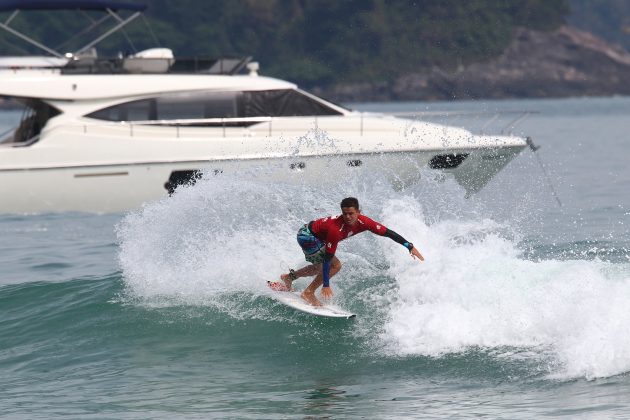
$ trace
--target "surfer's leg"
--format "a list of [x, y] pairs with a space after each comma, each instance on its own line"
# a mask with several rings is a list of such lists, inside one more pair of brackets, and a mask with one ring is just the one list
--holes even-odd
[[309, 303], [314, 306], [322, 306], [322, 304], [315, 296], [315, 292], [323, 283], [323, 278], [319, 273], [315, 278], [309, 285], [301, 294], [302, 299], [303, 299]]
[[292, 282], [299, 278], [304, 277], [310, 277], [316, 275], [320, 270], [321, 264], [313, 264], [301, 268], [298, 270], [290, 270], [289, 273], [281, 274], [280, 279], [284, 282], [288, 289], [291, 289]]
[[317, 275], [320, 271], [325, 253], [325, 244], [311, 233], [305, 225], [305, 226], [298, 231], [297, 240], [304, 253], [306, 261], [312, 264], [304, 267], [303, 267], [298, 270], [291, 270], [287, 273], [281, 275], [280, 278], [290, 290], [291, 288], [292, 282], [301, 277], [308, 277]]
[[[321, 302], [315, 297], [315, 291], [323, 284], [323, 280], [322, 265], [320, 264], [318, 268], [319, 270], [318, 274], [308, 287], [302, 292], [301, 297], [308, 302], [315, 306], [322, 306]], [[339, 272], [342, 266], [341, 262], [335, 255], [332, 260], [329, 275], [330, 279]]]
[[315, 276], [320, 270], [322, 264], [311, 264], [294, 271], [295, 270], [290, 270], [290, 272], [286, 274], [281, 275], [281, 279], [286, 281], [287, 280], [293, 281], [298, 278], [305, 277]]
[[331, 278], [335, 275], [341, 270], [342, 266], [342, 264], [340, 260], [335, 256], [334, 255], [332, 260], [329, 274], [329, 278]]
[[[329, 278], [331, 278], [339, 272], [342, 266], [341, 261], [335, 256], [333, 256], [331, 263], [329, 274]], [[318, 272], [316, 277], [313, 283], [319, 279], [319, 285], [323, 284], [323, 274], [322, 270], [323, 264], [319, 264], [317, 268], [318, 268]], [[312, 290], [314, 292], [319, 286]]]

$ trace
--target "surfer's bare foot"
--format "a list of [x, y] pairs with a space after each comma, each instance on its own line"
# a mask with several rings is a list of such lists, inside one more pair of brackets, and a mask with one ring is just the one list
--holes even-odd
[[295, 271], [291, 269], [289, 273], [283, 274], [280, 275], [280, 279], [284, 282], [288, 290], [292, 290], [292, 282], [298, 277], [295, 275]]
[[289, 290], [290, 289], [291, 289], [292, 282], [290, 278], [289, 279], [289, 274], [283, 274], [281, 275], [280, 276], [280, 280], [282, 280]]
[[305, 300], [305, 301], [313, 306], [323, 306], [321, 302], [315, 297], [314, 293], [308, 293], [305, 291], [300, 294], [301, 298]]
[[280, 279], [284, 284], [286, 286], [287, 290], [291, 291], [292, 289], [292, 281], [289, 279], [287, 274], [282, 274], [280, 277]]

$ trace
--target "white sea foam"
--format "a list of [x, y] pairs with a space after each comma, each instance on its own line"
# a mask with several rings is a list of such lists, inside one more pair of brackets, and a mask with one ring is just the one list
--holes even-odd
[[[231, 311], [224, 297], [236, 293], [257, 296], [268, 293], [264, 280], [273, 279], [288, 268], [305, 264], [294, 238], [299, 225], [320, 216], [338, 213], [338, 201], [345, 196], [357, 195], [366, 213], [414, 242], [427, 259], [422, 264], [414, 260], [395, 243], [365, 234], [342, 243], [338, 253], [347, 266], [332, 284], [339, 296], [347, 287], [358, 291], [344, 300], [360, 299], [359, 306], [375, 307], [385, 320], [363, 314], [356, 326], [364, 336], [380, 331], [376, 340], [385, 355], [405, 356], [421, 355], [437, 357], [476, 348], [501, 349], [512, 347], [523, 350], [514, 353], [544, 360], [550, 376], [561, 378], [604, 377], [630, 371], [630, 265], [584, 260], [554, 260], [530, 261], [521, 256], [515, 225], [481, 216], [463, 196], [463, 192], [452, 183], [429, 183], [404, 192], [395, 192], [383, 176], [359, 172], [355, 167], [355, 174], [336, 184], [314, 186], [265, 183], [251, 176], [230, 177], [209, 175], [194, 186], [181, 188], [171, 197], [145, 206], [142, 210], [129, 215], [119, 224], [120, 262], [129, 293], [146, 301], [163, 299], [178, 304], [209, 304]], [[371, 285], [360, 283], [371, 274], [396, 284], [383, 293], [360, 293]]]
[[[190, 303], [217, 301], [223, 293], [268, 291], [264, 280], [275, 280], [290, 267], [305, 265], [304, 259], [295, 241], [296, 232], [301, 225], [319, 216], [339, 213], [338, 202], [348, 186], [352, 191], [365, 190], [365, 186], [349, 179], [347, 185], [331, 184], [315, 188], [306, 185], [260, 182], [250, 174], [233, 177], [209, 175], [192, 186], [180, 187], [173, 196], [147, 205], [141, 210], [128, 214], [117, 227], [120, 248], [119, 259], [129, 291], [143, 298], [167, 297]], [[388, 181], [374, 176], [369, 185], [370, 191], [391, 190]], [[261, 167], [260, 171], [273, 170], [268, 167]]]
[[296, 222], [290, 213], [282, 220], [277, 217], [278, 198], [271, 187], [260, 193], [257, 183], [241, 180], [232, 180], [228, 182], [218, 177], [213, 182], [201, 181], [195, 187], [181, 188], [173, 197], [148, 205], [141, 211], [127, 216], [117, 229], [121, 243], [120, 260], [128, 286], [136, 294], [143, 297], [162, 296], [177, 297], [188, 302], [211, 299], [224, 292], [247, 291], [265, 286], [263, 281], [272, 273], [278, 273], [278, 260], [282, 261], [285, 256], [290, 256], [293, 245], [277, 237], [292, 237]]
[[387, 352], [398, 355], [425, 355], [437, 357], [449, 353], [463, 352], [473, 348], [493, 348], [510, 347], [535, 349], [534, 354], [547, 359], [550, 376], [561, 378], [587, 377], [592, 378], [614, 375], [630, 371], [630, 313], [627, 309], [630, 304], [630, 265], [581, 260], [567, 261], [550, 260], [534, 262], [522, 259], [514, 241], [506, 237], [503, 227], [491, 220], [465, 221], [444, 220], [427, 227], [422, 224], [417, 206], [412, 200], [398, 200], [389, 202], [384, 223], [421, 233], [422, 242], [417, 243], [427, 259], [420, 267], [398, 253], [387, 252], [391, 273], [398, 285], [398, 300], [391, 306], [380, 338]]

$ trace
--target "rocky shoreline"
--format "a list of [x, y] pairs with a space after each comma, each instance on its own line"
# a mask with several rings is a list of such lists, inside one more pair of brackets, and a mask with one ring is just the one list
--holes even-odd
[[593, 96], [630, 95], [630, 53], [618, 46], [609, 44], [596, 36], [569, 26], [563, 26], [552, 32], [542, 32], [519, 28], [515, 30], [512, 42], [502, 55], [488, 62], [474, 64], [452, 71], [435, 68], [423, 72], [408, 74], [390, 82], [380, 81], [351, 84], [342, 84], [326, 88], [313, 88], [315, 93], [339, 102], [433, 100], [527, 98]]
[[[543, 32], [520, 28], [515, 29], [512, 42], [500, 56], [487, 62], [474, 64], [452, 71], [436, 67], [419, 72], [404, 75], [392, 81], [369, 81], [311, 88], [313, 93], [338, 102], [398, 101], [529, 98], [552, 98], [592, 96], [630, 95], [630, 53], [620, 46], [612, 45], [588, 32], [582, 31], [570, 26], [563, 26], [553, 32]], [[20, 104], [0, 98], [0, 109], [22, 108]]]

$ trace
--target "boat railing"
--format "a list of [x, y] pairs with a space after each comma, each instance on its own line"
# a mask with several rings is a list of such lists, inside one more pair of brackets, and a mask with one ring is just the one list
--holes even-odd
[[[164, 131], [163, 135], [176, 138], [189, 137], [185, 134], [199, 134], [198, 128], [218, 128], [222, 130], [221, 137], [232, 137], [237, 134], [228, 132], [228, 129], [239, 127], [245, 129], [252, 126], [263, 123], [269, 123], [265, 133], [270, 137], [274, 135], [274, 128], [273, 121], [279, 119], [272, 117], [243, 117], [241, 118], [216, 118], [194, 119], [168, 120], [124, 121], [125, 122], [105, 121], [90, 123], [75, 123], [65, 124], [49, 128], [47, 131], [64, 130], [74, 130], [82, 132], [84, 134], [89, 134], [94, 130], [105, 130], [110, 129], [114, 130], [119, 134], [126, 132], [129, 137], [134, 137], [144, 130], [160, 127], [171, 127], [173, 131]], [[315, 118], [315, 125], [317, 122], [317, 118]], [[238, 135], [243, 134], [240, 131]]]
[[[240, 127], [244, 129], [263, 123], [269, 123], [264, 133], [271, 137], [274, 133], [274, 121], [283, 117], [243, 117], [241, 118], [217, 118], [195, 119], [169, 120], [127, 121], [122, 122], [112, 121], [104, 121], [85, 123], [78, 122], [59, 125], [47, 128], [43, 131], [50, 133], [58, 130], [63, 131], [69, 130], [86, 134], [92, 134], [96, 129], [102, 134], [104, 130], [114, 130], [117, 136], [125, 133], [130, 137], [135, 137], [141, 132], [158, 127], [171, 127], [172, 131], [163, 131], [160, 136], [181, 138], [199, 134], [198, 128], [218, 128], [222, 130], [221, 137], [233, 137], [244, 133], [228, 132], [228, 129]], [[6, 143], [14, 147], [18, 147], [33, 144], [33, 141], [16, 143], [7, 141]], [[316, 126], [319, 117], [315, 117], [313, 121]], [[12, 127], [7, 133], [16, 130]], [[275, 134], [281, 134], [276, 129]]]
[[[215, 131], [213, 135], [225, 138], [230, 137], [252, 137], [260, 134], [271, 137], [281, 135], [289, 130], [293, 131], [298, 128], [289, 128], [284, 124], [274, 123], [291, 117], [265, 117], [214, 118], [161, 120], [129, 121], [120, 122], [114, 121], [76, 122], [45, 128], [48, 133], [59, 130], [68, 130], [85, 134], [95, 134], [136, 137], [141, 136], [155, 136], [161, 138], [192, 138], [206, 135], [198, 130], [204, 128], [215, 128], [221, 130], [220, 134]], [[384, 114], [362, 113], [355, 113], [342, 118], [346, 122], [342, 129], [347, 133], [354, 133], [362, 137], [370, 127], [366, 127], [366, 118]], [[310, 127], [305, 123], [299, 125], [299, 130], [307, 130], [311, 128], [327, 130], [330, 126], [327, 122], [328, 116], [312, 116]], [[501, 131], [501, 135], [512, 135], [513, 127], [528, 116], [532, 112], [522, 112], [518, 114], [513, 113], [508, 128]], [[13, 147], [22, 147], [35, 143], [39, 137], [33, 141], [12, 143]], [[423, 122], [429, 116], [438, 116], [438, 113], [424, 113]], [[484, 126], [482, 131], [496, 119], [491, 118]], [[156, 129], [166, 127], [173, 129], [156, 131]], [[411, 116], [411, 114], [401, 113], [396, 116]], [[414, 120], [418, 120], [418, 113], [413, 113]], [[471, 113], [462, 113], [467, 116], [478, 115]], [[235, 131], [234, 128], [242, 128], [242, 131]], [[256, 130], [248, 130], [256, 126]], [[453, 117], [453, 112], [448, 115]], [[335, 125], [338, 129], [342, 127]], [[304, 121], [304, 117], [299, 117]]]
[[502, 135], [513, 135], [515, 128], [531, 115], [539, 113], [538, 111], [530, 110], [516, 110], [514, 111], [434, 111], [412, 112], [399, 112], [387, 113], [389, 115], [416, 120], [435, 122], [441, 123], [452, 126], [460, 126], [478, 134], [484, 135], [498, 132]]

